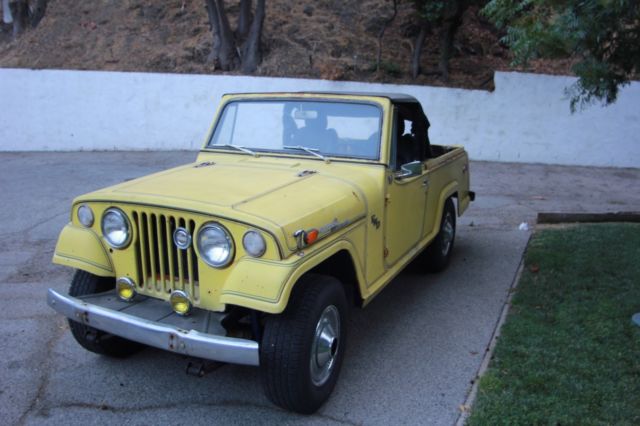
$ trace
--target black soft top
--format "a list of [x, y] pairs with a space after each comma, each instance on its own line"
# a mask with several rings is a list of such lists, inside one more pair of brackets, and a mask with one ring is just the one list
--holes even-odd
[[229, 95], [248, 95], [255, 94], [266, 95], [270, 94], [277, 95], [289, 95], [303, 94], [326, 95], [335, 95], [358, 96], [366, 96], [386, 98], [396, 103], [420, 103], [415, 97], [406, 94], [398, 93], [370, 92], [324, 91], [300, 91], [298, 92], [263, 92], [255, 93], [257, 92], [235, 93], [226, 93]]

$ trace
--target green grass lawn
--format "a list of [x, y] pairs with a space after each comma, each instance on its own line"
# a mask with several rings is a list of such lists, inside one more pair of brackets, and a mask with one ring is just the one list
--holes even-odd
[[488, 370], [481, 379], [477, 398], [467, 425], [519, 424], [581, 424], [640, 425], [640, 327], [632, 325], [631, 316], [640, 310], [640, 224], [590, 224], [540, 231], [533, 236], [525, 256], [525, 266]]

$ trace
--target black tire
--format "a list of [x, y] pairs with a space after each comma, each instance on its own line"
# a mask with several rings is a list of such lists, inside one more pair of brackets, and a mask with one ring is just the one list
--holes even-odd
[[[144, 346], [117, 336], [112, 335], [69, 319], [69, 325], [73, 336], [78, 343], [87, 350], [99, 354], [119, 358], [126, 357], [140, 350]], [[99, 277], [82, 270], [77, 270], [70, 285], [69, 295], [75, 297], [107, 291], [115, 287], [115, 282], [113, 278]]]
[[[307, 274], [295, 286], [287, 308], [284, 313], [267, 317], [260, 348], [260, 361], [263, 385], [267, 396], [273, 403], [285, 409], [303, 414], [311, 414], [318, 410], [330, 395], [337, 381], [346, 348], [346, 339], [347, 301], [343, 287], [338, 280], [330, 276]], [[332, 340], [316, 338], [318, 329], [325, 332], [324, 336], [333, 336]], [[333, 329], [337, 317], [337, 336]], [[324, 359], [328, 360], [323, 366], [319, 365]], [[317, 349], [322, 347], [327, 348], [326, 352]]]
[[440, 272], [447, 268], [453, 251], [455, 239], [456, 227], [456, 213], [454, 204], [451, 198], [446, 200], [440, 223], [440, 229], [436, 237], [427, 248], [424, 253], [426, 268], [428, 272]]

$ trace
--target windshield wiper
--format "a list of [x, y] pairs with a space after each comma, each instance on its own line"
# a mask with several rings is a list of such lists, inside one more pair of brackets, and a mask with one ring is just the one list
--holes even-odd
[[296, 146], [283, 146], [283, 148], [288, 149], [296, 150], [300, 150], [304, 151], [321, 159], [325, 161], [327, 161], [326, 157], [318, 153], [319, 149], [310, 148], [304, 146], [298, 145]]
[[222, 145], [217, 145], [220, 146], [227, 147], [236, 149], [237, 150], [254, 156], [255, 157], [259, 156], [257, 154], [257, 153], [249, 149], [242, 146], [235, 145], [229, 144], [224, 144]]

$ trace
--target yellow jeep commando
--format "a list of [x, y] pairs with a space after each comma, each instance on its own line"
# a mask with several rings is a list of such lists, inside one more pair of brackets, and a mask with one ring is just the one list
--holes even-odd
[[123, 183], [75, 198], [69, 222], [59, 236], [53, 261], [76, 269], [68, 295], [48, 290], [48, 305], [68, 318], [71, 332], [80, 345], [92, 352], [121, 358], [146, 345], [202, 360], [260, 366], [266, 396], [278, 406], [301, 413], [314, 413], [328, 398], [337, 381], [347, 345], [347, 313], [352, 306], [365, 307], [413, 258], [427, 271], [441, 271], [447, 266], [453, 249], [457, 214], [461, 215], [475, 196], [469, 188], [468, 156], [461, 146], [431, 145], [428, 138], [429, 123], [417, 99], [407, 95], [359, 93], [266, 93], [225, 95], [204, 146], [193, 163]]

